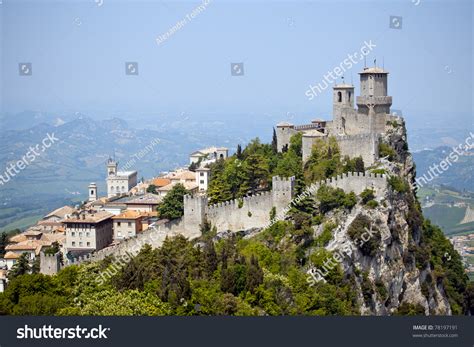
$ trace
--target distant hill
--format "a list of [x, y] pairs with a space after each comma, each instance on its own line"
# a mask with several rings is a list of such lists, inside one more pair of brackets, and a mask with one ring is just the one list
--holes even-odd
[[[474, 151], [471, 151], [469, 155], [460, 156], [456, 162], [444, 172], [433, 179], [430, 184], [449, 186], [461, 191], [467, 190], [468, 191], [474, 192]], [[430, 178], [431, 177], [428, 173], [430, 169], [430, 166], [437, 165], [452, 152], [452, 148], [446, 146], [442, 146], [431, 150], [425, 150], [413, 153], [414, 160], [416, 164], [417, 177], [421, 177], [426, 174], [426, 177]]]

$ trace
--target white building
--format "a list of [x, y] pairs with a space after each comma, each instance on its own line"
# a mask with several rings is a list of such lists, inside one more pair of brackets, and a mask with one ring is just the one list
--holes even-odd
[[219, 159], [227, 159], [228, 155], [228, 148], [222, 147], [211, 147], [203, 149], [194, 152], [190, 154], [190, 164], [197, 163], [201, 160], [201, 166], [211, 163]]
[[109, 198], [116, 195], [125, 194], [131, 189], [137, 185], [137, 171], [117, 171], [118, 163], [113, 160], [114, 159], [109, 159], [107, 163], [107, 193]]
[[201, 192], [207, 191], [208, 187], [209, 180], [210, 170], [209, 168], [199, 168], [197, 169], [196, 170], [196, 182], [198, 185], [198, 191]]

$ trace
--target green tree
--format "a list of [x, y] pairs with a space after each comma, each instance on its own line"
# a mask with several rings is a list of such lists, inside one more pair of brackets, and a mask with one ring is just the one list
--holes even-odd
[[189, 193], [182, 184], [178, 183], [172, 187], [172, 188], [164, 198], [162, 202], [158, 205], [157, 210], [161, 218], [172, 219], [180, 218], [184, 213], [184, 195]]
[[11, 269], [8, 274], [8, 279], [12, 279], [21, 275], [27, 274], [31, 270], [29, 262], [29, 254], [27, 253], [22, 253], [16, 262]]
[[8, 235], [6, 232], [2, 232], [0, 235], [0, 258], [3, 258], [5, 254], [6, 253], [5, 248], [8, 244]]
[[146, 192], [149, 193], [155, 194], [157, 193], [156, 188], [157, 190], [157, 186], [153, 184], [151, 184], [147, 187]]
[[277, 137], [275, 128], [273, 128], [272, 144], [271, 142], [271, 144], [273, 153], [276, 154], [278, 152]]

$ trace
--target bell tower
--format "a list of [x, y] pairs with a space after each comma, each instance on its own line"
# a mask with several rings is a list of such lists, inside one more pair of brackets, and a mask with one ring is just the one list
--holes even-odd
[[109, 158], [107, 162], [107, 175], [108, 177], [112, 176], [116, 176], [117, 172], [118, 163], [114, 160], [111, 158]]
[[352, 85], [346, 84], [336, 84], [333, 88], [333, 115], [334, 119], [335, 131], [337, 135], [342, 135], [346, 134], [346, 120], [354, 111], [354, 86]]

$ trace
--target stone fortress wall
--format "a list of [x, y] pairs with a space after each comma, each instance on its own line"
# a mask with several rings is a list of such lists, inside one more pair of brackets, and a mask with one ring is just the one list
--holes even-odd
[[310, 191], [315, 192], [324, 184], [333, 188], [339, 188], [348, 193], [352, 191], [358, 195], [366, 189], [373, 189], [374, 193], [377, 198], [382, 198], [385, 194], [387, 187], [387, 176], [384, 174], [377, 174], [365, 172], [349, 172], [312, 184], [309, 188]]
[[[207, 205], [207, 197], [202, 195], [192, 196], [186, 196], [184, 201], [185, 211], [183, 218], [162, 224], [138, 234], [117, 244], [87, 255], [69, 261], [68, 265], [81, 263], [85, 261], [99, 261], [110, 255], [117, 257], [138, 253], [145, 244], [150, 244], [153, 248], [160, 247], [167, 236], [171, 237], [181, 235], [191, 239], [201, 236], [200, 226], [206, 219], [220, 231], [230, 230], [235, 231], [256, 228], [264, 228], [270, 225], [270, 211], [274, 206], [277, 217], [289, 208], [293, 200], [297, 198], [294, 192], [294, 177], [290, 178], [272, 177], [273, 191], [266, 192], [243, 198], [241, 204], [238, 199], [211, 205]], [[342, 189], [347, 193], [352, 191], [358, 195], [367, 188], [373, 189], [377, 198], [382, 198], [386, 192], [387, 180], [385, 175], [360, 172], [350, 172], [315, 183], [308, 188], [311, 192], [316, 193], [320, 186], [325, 185]]]

